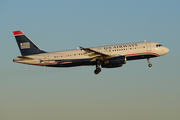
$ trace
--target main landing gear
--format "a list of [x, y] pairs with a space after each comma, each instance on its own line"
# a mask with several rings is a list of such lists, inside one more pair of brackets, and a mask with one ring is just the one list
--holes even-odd
[[97, 74], [101, 72], [101, 70], [100, 65], [101, 65], [100, 61], [97, 61], [96, 65], [96, 69], [94, 71], [95, 74]]
[[150, 62], [150, 58], [147, 59], [149, 64], [147, 65], [150, 67], [152, 67], [152, 64]]

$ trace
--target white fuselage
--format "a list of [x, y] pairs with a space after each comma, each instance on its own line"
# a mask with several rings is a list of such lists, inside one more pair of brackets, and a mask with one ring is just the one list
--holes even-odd
[[[104, 54], [114, 57], [119, 56], [126, 56], [127, 60], [132, 60], [148, 58], [156, 57], [164, 55], [168, 53], [169, 51], [169, 49], [165, 47], [164, 47], [158, 43], [154, 42], [138, 42], [140, 43], [135, 43], [123, 44], [107, 46], [98, 47], [94, 47], [90, 48], [90, 49], [98, 52]], [[18, 58], [14, 59], [14, 62], [22, 63], [26, 64], [41, 65], [45, 66], [58, 64], [61, 65], [63, 66], [61, 67], [71, 67], [71, 63], [77, 63], [78, 63], [77, 65], [73, 65], [75, 66], [84, 65], [95, 65], [93, 64], [89, 64], [92, 60], [93, 59], [91, 55], [87, 55], [89, 54], [84, 52], [86, 51], [79, 49], [74, 49], [76, 50], [72, 50], [53, 52], [43, 53], [25, 56], [25, 57], [29, 58], [33, 58], [31, 59], [24, 59]], [[83, 62], [85, 63], [86, 61], [89, 63], [85, 64], [81, 63]], [[78, 62], [81, 62], [80, 64]], [[65, 65], [66, 63], [67, 65], [67, 66]], [[62, 66], [57, 66], [60, 67]]]
[[54, 52], [46, 52], [42, 50], [32, 41], [21, 31], [13, 31], [16, 41], [22, 56], [18, 56], [18, 58], [13, 59], [13, 62], [22, 63], [24, 64], [35, 65], [53, 67], [64, 67], [83, 66], [94, 65], [97, 67], [94, 71], [95, 74], [99, 74], [101, 72], [101, 68], [111, 68], [120, 67], [128, 61], [130, 60], [147, 59], [149, 64], [147, 65], [152, 68], [152, 64], [150, 62], [150, 58], [161, 56], [166, 54], [170, 51], [169, 50], [168, 48], [164, 47], [160, 44], [155, 42], [145, 42], [147, 41], [142, 42], [125, 44], [120, 44], [116, 45], [106, 46], [87, 48], [80, 47], [80, 49], [71, 50]]

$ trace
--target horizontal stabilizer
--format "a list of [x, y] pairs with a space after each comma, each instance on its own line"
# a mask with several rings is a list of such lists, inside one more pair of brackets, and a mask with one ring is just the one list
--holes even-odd
[[31, 58], [23, 56], [19, 56], [17, 57], [23, 60], [33, 60], [33, 58]]

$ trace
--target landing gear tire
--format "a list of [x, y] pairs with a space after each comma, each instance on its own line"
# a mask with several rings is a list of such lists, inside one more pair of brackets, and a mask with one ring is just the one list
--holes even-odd
[[150, 62], [150, 58], [147, 59], [149, 64], [147, 65], [150, 67], [152, 67], [152, 64]]
[[102, 61], [98, 61], [97, 59], [96, 64], [96, 69], [94, 71], [95, 74], [99, 74], [101, 71], [100, 65], [102, 64]]
[[99, 67], [95, 69], [97, 70], [94, 71], [95, 74], [97, 74], [101, 72], [101, 68]]
[[152, 64], [148, 64], [149, 67], [152, 67]]

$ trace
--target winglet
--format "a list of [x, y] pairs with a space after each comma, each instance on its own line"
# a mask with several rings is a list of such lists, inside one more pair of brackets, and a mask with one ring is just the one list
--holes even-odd
[[80, 46], [79, 47], [82, 51], [84, 48]]
[[21, 31], [13, 31], [14, 36], [20, 35], [24, 35], [25, 34]]

